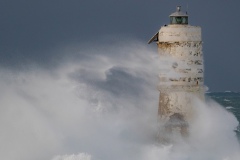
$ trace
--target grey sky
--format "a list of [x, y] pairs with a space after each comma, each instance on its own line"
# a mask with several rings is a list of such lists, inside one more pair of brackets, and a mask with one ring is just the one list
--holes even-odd
[[5, 67], [18, 68], [24, 64], [30, 62], [37, 63], [42, 66], [51, 64], [56, 57], [62, 56], [55, 52], [48, 52], [69, 44], [96, 43], [103, 37], [111, 35], [119, 35], [133, 38], [146, 42], [146, 46], [152, 48], [157, 46], [153, 44], [148, 46], [147, 42], [161, 26], [168, 23], [168, 15], [175, 11], [176, 5], [182, 5], [185, 10], [188, 3], [189, 8], [188, 10], [190, 17], [190, 25], [201, 25], [204, 44], [203, 48], [205, 61], [205, 84], [213, 91], [222, 91], [227, 90], [240, 91], [240, 74], [239, 51], [240, 33], [239, 29], [240, 25], [239, 16], [239, 11], [240, 1], [229, 1], [225, 0], [211, 1], [194, 0], [196, 1], [178, 0], [103, 0], [43, 0], [39, 1], [35, 0], [2, 0], [0, 3], [0, 18], [1, 22], [0, 29], [0, 66]]

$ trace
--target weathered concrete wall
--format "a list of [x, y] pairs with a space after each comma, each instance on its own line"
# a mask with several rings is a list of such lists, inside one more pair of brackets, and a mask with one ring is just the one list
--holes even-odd
[[160, 92], [159, 105], [159, 115], [168, 122], [173, 115], [179, 115], [183, 117], [183, 121], [188, 122], [192, 115], [192, 109], [193, 105], [192, 100], [192, 94], [204, 100], [204, 78], [203, 55], [202, 51], [201, 28], [199, 27], [187, 25], [169, 25], [161, 27], [158, 36], [158, 51], [161, 59], [171, 59], [170, 62], [171, 64], [169, 68], [163, 70], [165, 71], [160, 71], [159, 77], [160, 81], [158, 87]]
[[169, 26], [165, 26], [161, 27], [161, 28], [158, 35], [159, 42], [190, 42], [201, 41], [201, 28], [197, 26], [183, 25], [167, 25]]

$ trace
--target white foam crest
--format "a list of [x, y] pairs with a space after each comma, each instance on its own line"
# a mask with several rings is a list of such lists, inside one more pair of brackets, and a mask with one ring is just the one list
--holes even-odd
[[227, 106], [226, 109], [230, 110], [235, 108], [231, 106]]

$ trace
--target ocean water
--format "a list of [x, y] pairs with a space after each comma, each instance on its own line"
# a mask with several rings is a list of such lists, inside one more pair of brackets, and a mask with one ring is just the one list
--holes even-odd
[[[234, 114], [234, 115], [238, 120], [240, 123], [240, 92], [224, 91], [226, 92], [211, 92], [206, 94], [206, 96], [214, 100], [220, 104], [228, 111]], [[240, 124], [236, 129], [236, 132], [239, 140], [240, 142]]]

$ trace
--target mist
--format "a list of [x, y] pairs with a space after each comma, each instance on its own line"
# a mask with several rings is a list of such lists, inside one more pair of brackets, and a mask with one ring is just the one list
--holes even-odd
[[62, 57], [55, 65], [45, 68], [33, 63], [25, 65], [24, 69], [19, 70], [6, 68], [1, 68], [0, 91], [0, 125], [1, 129], [0, 136], [0, 159], [14, 160], [18, 159], [31, 160], [108, 160], [143, 160], [147, 159], [152, 160], [208, 160], [240, 160], [239, 145], [234, 130], [238, 126], [238, 122], [234, 115], [224, 109], [218, 104], [210, 99], [203, 103], [196, 98], [194, 107], [196, 115], [191, 125], [189, 138], [183, 139], [178, 135], [173, 135], [171, 143], [165, 144], [159, 143], [157, 136], [162, 128], [157, 115], [159, 92], [157, 88], [159, 70], [166, 68], [164, 61], [159, 59], [157, 51], [147, 47], [141, 42], [134, 40], [124, 40], [129, 43], [117, 42], [109, 44], [104, 43], [96, 45], [88, 44], [65, 46], [51, 52], [58, 52]]

